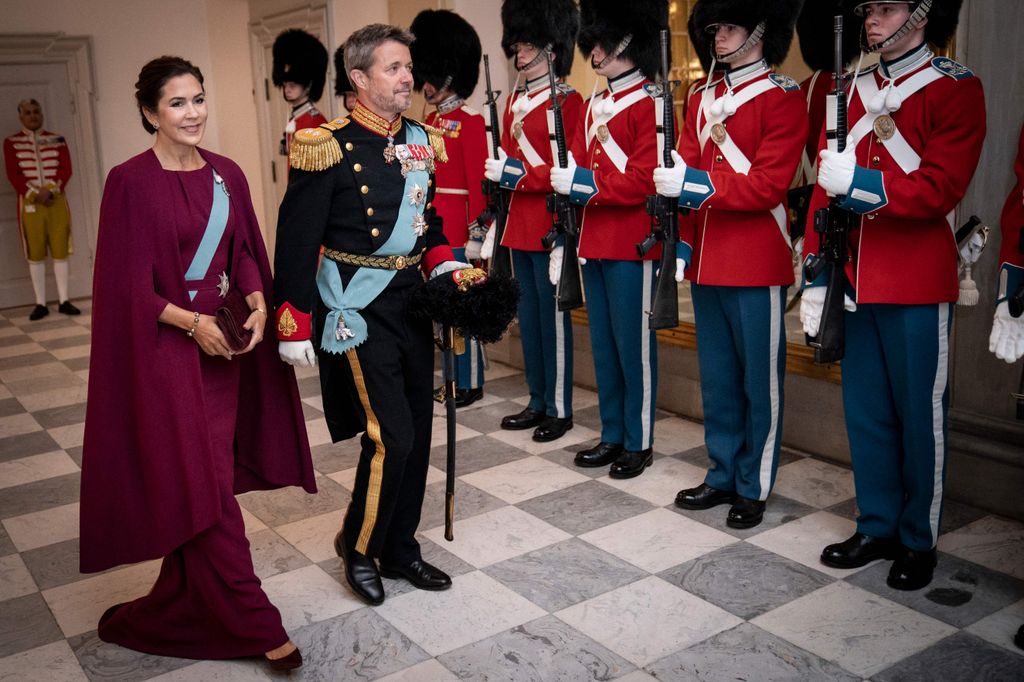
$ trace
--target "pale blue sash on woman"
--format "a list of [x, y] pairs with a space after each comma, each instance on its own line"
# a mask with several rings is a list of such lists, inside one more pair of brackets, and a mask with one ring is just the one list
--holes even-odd
[[[368, 336], [367, 325], [360, 312], [380, 294], [397, 274], [396, 270], [363, 267], [358, 269], [349, 282], [347, 287], [343, 287], [337, 263], [323, 258], [316, 278], [322, 300], [329, 309], [321, 340], [321, 349], [333, 353], [343, 353], [365, 341]], [[416, 243], [417, 236], [413, 228], [413, 218], [423, 213], [425, 202], [414, 203], [406, 199], [416, 186], [424, 190], [428, 186], [429, 172], [409, 169], [397, 219], [389, 238], [372, 256], [409, 255]], [[406, 143], [410, 145], [428, 145], [426, 132], [418, 126], [406, 124]]]
[[[184, 277], [187, 282], [203, 281], [206, 277], [211, 263], [225, 231], [229, 213], [229, 201], [226, 189], [218, 192], [219, 177], [214, 171], [214, 181], [213, 202], [211, 211], [205, 231], [195, 255]], [[188, 290], [190, 300], [194, 300], [198, 290]]]

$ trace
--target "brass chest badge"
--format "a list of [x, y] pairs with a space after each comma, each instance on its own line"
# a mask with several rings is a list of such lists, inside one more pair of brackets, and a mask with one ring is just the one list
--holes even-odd
[[878, 138], [883, 141], [891, 139], [894, 135], [896, 131], [896, 126], [892, 118], [888, 115], [881, 115], [873, 122], [873, 129]]
[[598, 140], [603, 144], [609, 139], [610, 135], [607, 125], [602, 124], [598, 126], [596, 133]]
[[711, 136], [716, 145], [721, 145], [727, 138], [727, 134], [725, 126], [721, 123], [714, 123], [711, 128]]

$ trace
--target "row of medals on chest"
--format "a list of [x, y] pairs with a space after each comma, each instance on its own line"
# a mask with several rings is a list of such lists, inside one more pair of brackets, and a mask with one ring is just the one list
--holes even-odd
[[[391, 165], [397, 160], [401, 163], [402, 178], [406, 177], [410, 171], [421, 170], [430, 173], [434, 172], [433, 159], [415, 159], [411, 158], [407, 145], [394, 145], [393, 135], [387, 135], [388, 143], [383, 152], [383, 157], [386, 164]], [[422, 237], [426, 233], [427, 223], [422, 209], [426, 196], [426, 190], [415, 183], [407, 196], [410, 203], [416, 210], [411, 222], [411, 229], [417, 237]]]

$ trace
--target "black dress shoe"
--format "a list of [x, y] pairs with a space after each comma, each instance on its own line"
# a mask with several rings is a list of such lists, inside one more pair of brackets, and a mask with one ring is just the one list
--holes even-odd
[[393, 579], [404, 578], [420, 589], [436, 591], [445, 590], [451, 587], [452, 583], [451, 578], [446, 573], [422, 559], [418, 559], [405, 566], [388, 566], [382, 563], [380, 567], [380, 572], [382, 576]]
[[522, 430], [535, 427], [543, 422], [547, 418], [544, 413], [528, 407], [514, 415], [510, 415], [503, 418], [500, 425], [502, 429], [509, 430]]
[[636, 477], [643, 473], [645, 469], [653, 464], [653, 452], [651, 448], [640, 451], [623, 451], [621, 454], [612, 464], [609, 471], [609, 477], [617, 479], [626, 479]]
[[703, 483], [696, 487], [679, 491], [675, 499], [675, 505], [680, 508], [692, 510], [701, 510], [708, 509], [721, 504], [732, 503], [735, 498], [735, 493], [714, 488]]
[[934, 549], [922, 551], [917, 551], [902, 547], [899, 551], [887, 577], [887, 584], [893, 589], [905, 591], [911, 591], [920, 589], [928, 585], [932, 580], [934, 568], [937, 564], [937, 555]]
[[59, 304], [58, 308], [58, 312], [67, 315], [75, 316], [76, 315], [80, 315], [81, 311], [68, 300]]
[[472, 404], [483, 397], [483, 388], [471, 388], [469, 389], [456, 389], [455, 404], [457, 408], [465, 407]]
[[891, 560], [895, 558], [898, 545], [891, 538], [880, 538], [869, 536], [859, 532], [842, 542], [826, 546], [821, 554], [820, 561], [827, 566], [844, 569], [863, 567], [874, 560], [881, 559]]
[[623, 453], [623, 445], [610, 443], [601, 441], [594, 447], [580, 451], [574, 456], [574, 464], [579, 467], [599, 467], [608, 465], [617, 459]]
[[273, 671], [284, 672], [299, 668], [304, 664], [300, 650], [296, 647], [293, 651], [283, 657], [272, 659], [265, 656], [269, 666]]
[[1024, 650], [1024, 624], [1018, 630], [1014, 638], [1014, 642], [1017, 647]]
[[45, 305], [37, 304], [29, 314], [29, 320], [34, 321], [38, 320], [48, 315], [49, 313], [48, 307]]
[[573, 428], [573, 424], [572, 417], [563, 418], [549, 417], [533, 431], [532, 439], [537, 442], [547, 442], [555, 440], [562, 437], [567, 431]]
[[337, 554], [343, 559], [346, 580], [351, 588], [358, 596], [371, 605], [378, 605], [384, 602], [385, 595], [379, 571], [373, 559], [347, 546], [343, 536], [343, 531], [339, 531], [335, 538], [334, 543]]
[[761, 523], [766, 505], [765, 501], [755, 500], [737, 495], [735, 501], [730, 509], [728, 513], [726, 522], [729, 527], [739, 529], [747, 529], [756, 526]]

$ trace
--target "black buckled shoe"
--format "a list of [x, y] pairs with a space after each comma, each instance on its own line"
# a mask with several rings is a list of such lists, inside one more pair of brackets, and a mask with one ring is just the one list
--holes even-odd
[[347, 546], [343, 536], [343, 531], [339, 531], [334, 540], [334, 546], [338, 555], [343, 559], [346, 580], [356, 595], [371, 605], [379, 605], [383, 603], [385, 595], [379, 571], [373, 559]]
[[502, 429], [509, 430], [522, 430], [535, 427], [541, 424], [548, 417], [542, 412], [528, 407], [516, 414], [507, 416], [502, 419], [500, 425]]
[[81, 311], [68, 300], [59, 304], [58, 308], [58, 312], [67, 315], [73, 316], [80, 315]]
[[623, 451], [621, 454], [612, 464], [609, 471], [609, 477], [617, 479], [626, 479], [636, 477], [643, 473], [646, 468], [652, 465], [653, 461], [653, 452], [650, 447], [642, 451]]
[[388, 566], [381, 562], [380, 571], [382, 576], [392, 579], [404, 578], [420, 589], [436, 591], [446, 590], [451, 587], [452, 583], [450, 576], [441, 570], [422, 559], [418, 559], [405, 566]]
[[48, 315], [49, 313], [48, 307], [45, 305], [37, 304], [29, 314], [29, 320], [34, 321], [38, 320]]
[[605, 466], [615, 461], [623, 452], [623, 445], [610, 443], [602, 441], [595, 446], [581, 451], [576, 454], [574, 458], [574, 465], [585, 468]]
[[573, 428], [573, 424], [572, 417], [563, 418], [549, 417], [535, 429], [531, 439], [537, 442], [547, 442], [555, 440], [562, 437], [567, 431]]
[[[483, 388], [467, 389], [457, 388], [455, 392], [455, 408], [467, 407], [483, 397]], [[433, 396], [435, 401], [442, 404], [446, 403], [446, 388], [443, 386], [434, 390]]]
[[932, 580], [934, 568], [937, 564], [937, 555], [935, 549], [917, 551], [902, 547], [898, 552], [887, 578], [887, 584], [894, 589], [904, 591], [918, 590], [928, 585]]
[[674, 502], [677, 507], [690, 510], [705, 510], [721, 504], [732, 503], [735, 498], [735, 493], [714, 488], [703, 483], [697, 487], [681, 490], [677, 495]]
[[890, 560], [895, 558], [898, 546], [893, 539], [873, 537], [857, 532], [853, 536], [842, 542], [826, 546], [822, 552], [820, 562], [827, 566], [843, 569], [859, 568], [877, 559], [885, 559]]
[[737, 495], [733, 504], [728, 513], [726, 522], [729, 527], [739, 529], [746, 529], [754, 527], [761, 523], [766, 505], [765, 501], [756, 500]]

